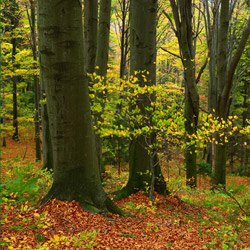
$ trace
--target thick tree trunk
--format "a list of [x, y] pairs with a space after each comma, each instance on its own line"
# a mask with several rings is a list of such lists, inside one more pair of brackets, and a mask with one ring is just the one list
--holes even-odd
[[[248, 19], [247, 24], [243, 30], [241, 38], [232, 58], [229, 63], [227, 59], [228, 51], [228, 32], [230, 12], [230, 8], [229, 0], [221, 0], [220, 23], [219, 31], [218, 48], [218, 56], [217, 73], [218, 77], [217, 100], [216, 110], [215, 115], [220, 119], [227, 120], [231, 103], [231, 98], [230, 96], [232, 91], [233, 81], [235, 70], [243, 52], [250, 34], [250, 18]], [[225, 186], [226, 182], [226, 146], [218, 145], [217, 143], [215, 153], [215, 171], [214, 176], [213, 183], [217, 185], [220, 184]]]
[[[156, 82], [156, 25], [157, 1], [153, 0], [135, 0], [130, 3], [130, 57], [131, 61], [130, 68], [130, 74], [134, 75], [135, 72], [139, 72], [137, 75], [140, 86], [149, 85], [154, 85]], [[150, 156], [147, 148], [148, 146], [143, 135], [140, 136], [131, 141], [129, 151], [129, 179], [127, 185], [118, 194], [117, 198], [122, 198], [140, 190], [148, 190], [151, 185], [152, 178], [151, 171]], [[158, 160], [156, 156], [154, 160], [155, 166], [155, 191], [164, 194], [166, 191], [166, 186], [159, 164], [156, 164]], [[151, 104], [146, 96], [141, 96], [141, 101], [137, 102], [143, 116], [144, 115], [150, 117], [150, 114], [147, 114], [145, 107]], [[148, 75], [146, 84], [140, 77], [140, 71], [148, 71]]]
[[54, 167], [54, 179], [52, 187], [49, 192], [43, 199], [41, 203], [42, 205], [51, 199], [56, 198], [60, 200], [66, 200], [70, 201], [75, 200], [79, 202], [81, 206], [91, 211], [109, 211], [119, 213], [123, 213], [109, 199], [102, 188], [97, 161], [89, 99], [88, 84], [84, 79], [83, 38], [82, 15], [82, 7], [79, 0], [70, 1], [52, 0], [39, 0], [39, 37], [41, 60], [41, 65], [47, 101], [47, 106], [52, 143]]

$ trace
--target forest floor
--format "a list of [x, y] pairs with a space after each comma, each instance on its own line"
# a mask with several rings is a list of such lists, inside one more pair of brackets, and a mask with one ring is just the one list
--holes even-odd
[[[209, 191], [209, 181], [203, 179], [198, 189], [191, 190], [185, 186], [183, 177], [176, 175], [174, 163], [172, 165], [171, 176], [167, 182], [172, 195], [165, 197], [156, 194], [156, 199], [153, 205], [142, 191], [115, 203], [120, 207], [134, 216], [133, 218], [110, 214], [105, 216], [98, 214], [92, 214], [82, 210], [77, 202], [64, 202], [53, 200], [42, 207], [35, 207], [36, 203], [48, 190], [52, 183], [52, 175], [41, 170], [42, 163], [35, 163], [34, 141], [31, 135], [27, 134], [19, 142], [15, 142], [7, 137], [7, 148], [2, 147], [1, 157], [2, 161], [1, 168], [2, 195], [1, 204], [1, 249], [118, 249], [182, 249], [250, 249], [250, 218], [247, 214], [250, 210], [250, 178], [233, 176], [227, 177], [228, 194], [219, 190]], [[119, 177], [114, 166], [107, 167], [109, 174], [105, 182], [105, 188], [107, 192], [121, 188], [126, 182], [129, 173], [123, 169]], [[241, 209], [234, 198], [240, 203]]]

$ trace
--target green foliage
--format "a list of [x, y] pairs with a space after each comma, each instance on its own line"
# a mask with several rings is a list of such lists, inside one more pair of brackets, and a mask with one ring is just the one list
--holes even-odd
[[203, 160], [202, 159], [201, 163], [198, 164], [198, 167], [197, 174], [199, 174], [203, 176], [210, 176], [211, 178], [212, 174], [212, 168], [210, 164]]
[[242, 184], [238, 186], [236, 186], [235, 181], [233, 178], [231, 181], [231, 185], [227, 186], [227, 189], [230, 193], [235, 194], [241, 194], [245, 193], [248, 189], [247, 188], [244, 184]]
[[81, 232], [79, 236], [80, 237], [73, 237], [73, 245], [76, 247], [83, 247], [83, 246], [89, 249], [97, 245], [98, 244], [94, 241], [99, 232], [99, 231], [94, 230], [91, 232]]
[[185, 190], [189, 190], [189, 186], [188, 188], [185, 184], [185, 179], [182, 177], [180, 176], [176, 178], [169, 178], [167, 181], [167, 188], [171, 195], [177, 195]]
[[[18, 166], [14, 166], [12, 171], [16, 174], [14, 176], [10, 175], [2, 184], [2, 188], [1, 193], [3, 202], [12, 203], [18, 202], [22, 203], [26, 200], [31, 201], [35, 200], [40, 196], [41, 190], [43, 193], [44, 189], [48, 189], [48, 183], [50, 187], [52, 179], [51, 173], [42, 170], [35, 174], [34, 175], [33, 166], [28, 164], [29, 165]], [[13, 160], [19, 160], [14, 158]]]

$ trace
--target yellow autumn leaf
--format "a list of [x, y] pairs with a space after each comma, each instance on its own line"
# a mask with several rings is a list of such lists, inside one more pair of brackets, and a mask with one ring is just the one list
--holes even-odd
[[58, 235], [54, 235], [54, 239], [55, 241], [59, 241], [60, 237]]

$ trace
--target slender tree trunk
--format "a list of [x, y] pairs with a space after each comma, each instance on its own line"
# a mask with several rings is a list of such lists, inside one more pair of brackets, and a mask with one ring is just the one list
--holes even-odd
[[83, 42], [82, 11], [82, 7], [79, 1], [43, 0], [38, 0], [39, 10], [39, 45], [41, 57], [42, 78], [45, 88], [50, 129], [52, 142], [54, 167], [54, 178], [52, 187], [41, 203], [41, 205], [54, 198], [71, 201], [75, 200], [79, 202], [81, 206], [91, 211], [108, 211], [118, 213], [123, 213], [111, 201], [107, 196], [102, 188], [97, 161], [90, 105], [88, 86], [84, 73]]
[[128, 50], [128, 42], [129, 44], [128, 38], [129, 26], [128, 28], [127, 18], [129, 7], [130, 4], [128, 0], [122, 0], [121, 3], [122, 12], [121, 19], [121, 30], [120, 49], [121, 53], [120, 64], [120, 78], [122, 79], [125, 74], [126, 70], [126, 66]]
[[[36, 156], [36, 161], [41, 160], [41, 154], [40, 135], [40, 129], [39, 110], [39, 104], [40, 100], [39, 89], [39, 84], [38, 77], [36, 73], [35, 72], [33, 77], [34, 81], [34, 109], [35, 109], [34, 113], [35, 133]], [[36, 33], [36, 23], [35, 16], [36, 18], [35, 9], [35, 2], [32, 0], [30, 0], [30, 9], [31, 13], [30, 16], [28, 15], [30, 23], [31, 32], [32, 44], [32, 48], [34, 64], [33, 68], [36, 69], [37, 67], [36, 62], [37, 64], [37, 52]], [[29, 14], [28, 10], [27, 8], [27, 13]]]
[[[110, 21], [111, 11], [111, 0], [101, 0], [100, 3], [99, 25], [97, 39], [96, 65], [96, 74], [105, 78], [106, 78], [107, 68], [108, 64], [109, 42]], [[95, 136], [96, 147], [99, 167], [101, 173], [105, 172], [104, 166], [102, 162], [102, 139], [97, 133]], [[95, 116], [96, 120], [102, 121], [101, 114], [103, 113], [96, 113]], [[96, 97], [99, 98], [104, 98], [104, 97], [102, 92], [98, 92]], [[102, 102], [103, 104], [102, 108], [104, 109], [104, 102]]]
[[6, 124], [6, 120], [5, 111], [6, 113], [5, 106], [5, 86], [3, 80], [2, 82], [2, 126], [3, 124], [2, 135], [3, 139], [2, 146], [5, 147], [7, 146], [6, 141], [6, 128], [5, 130]]
[[[43, 71], [42, 73], [43, 68], [40, 66], [40, 89], [41, 109], [41, 114], [42, 134], [42, 144], [43, 164], [43, 169], [46, 169], [50, 171], [53, 171], [53, 153], [52, 144], [49, 126], [49, 121], [47, 107], [46, 95], [45, 90], [43, 78]], [[37, 23], [39, 24], [39, 6], [37, 3]], [[37, 30], [38, 28], [38, 42], [40, 38], [39, 26], [38, 24]], [[41, 64], [41, 53], [39, 53], [39, 65], [42, 65]], [[40, 44], [39, 42], [38, 44], [39, 51], [41, 51]]]
[[[18, 127], [18, 121], [17, 104], [17, 77], [15, 76], [13, 78], [13, 122], [14, 132], [12, 138], [17, 141], [19, 140]], [[15, 74], [15, 68], [16, 68], [15, 64], [16, 46], [16, 38], [12, 38], [11, 40], [12, 46], [12, 55], [13, 73]]]
[[170, 0], [170, 2], [175, 21], [176, 33], [181, 53], [184, 70], [185, 90], [185, 128], [187, 135], [187, 142], [188, 146], [185, 153], [185, 161], [187, 184], [192, 187], [196, 187], [196, 154], [195, 145], [189, 145], [191, 141], [189, 137], [196, 133], [198, 123], [199, 111], [199, 96], [196, 84], [195, 73], [195, 55], [193, 39], [192, 24], [192, 0], [180, 1]]

